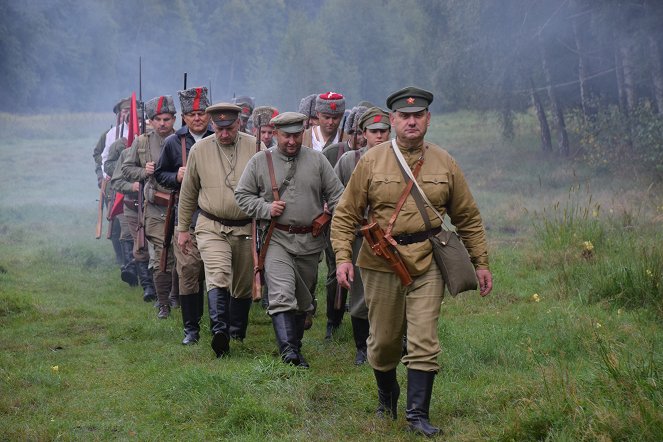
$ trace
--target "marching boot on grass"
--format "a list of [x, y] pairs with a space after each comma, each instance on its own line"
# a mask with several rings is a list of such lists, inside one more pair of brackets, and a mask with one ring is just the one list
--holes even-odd
[[190, 345], [195, 344], [199, 341], [200, 322], [203, 312], [203, 292], [193, 294], [180, 296], [180, 302], [185, 336], [182, 342], [183, 345]]
[[[271, 316], [280, 356], [284, 363], [299, 366], [301, 363], [298, 351], [298, 333], [295, 313], [291, 311], [276, 313]], [[305, 314], [301, 317], [305, 320]]]
[[351, 315], [351, 320], [356, 350], [356, 354], [354, 364], [357, 365], [361, 365], [367, 362], [367, 341], [369, 334], [369, 323], [367, 319], [362, 319]]
[[133, 256], [133, 240], [121, 240], [121, 245], [123, 257], [123, 264], [121, 268], [121, 279], [132, 287], [137, 286], [139, 281], [136, 267], [136, 263]]
[[252, 302], [252, 298], [235, 298], [231, 296], [230, 301], [230, 324], [229, 326], [230, 338], [241, 341], [245, 338], [249, 320], [249, 314]]
[[173, 267], [172, 274], [172, 280], [171, 287], [169, 295], [169, 302], [171, 309], [175, 309], [180, 308], [180, 302], [179, 297], [180, 299], [179, 288], [179, 276]]
[[140, 284], [143, 289], [143, 298], [144, 302], [153, 302], [156, 298], [156, 293], [153, 280], [152, 273], [148, 266], [148, 261], [136, 261], [136, 268]]
[[302, 342], [305, 330], [306, 314], [296, 314], [295, 319], [297, 338], [296, 345], [297, 343], [297, 354], [299, 358], [299, 367], [305, 368], [309, 368], [310, 366], [306, 360], [301, 352], [302, 346]]
[[172, 284], [172, 274], [169, 272], [162, 272], [158, 270], [153, 273], [154, 284], [156, 289], [159, 310], [157, 316], [160, 319], [167, 319], [170, 315], [170, 304], [169, 297]]
[[230, 349], [229, 345], [230, 337], [229, 331], [230, 315], [230, 294], [227, 289], [219, 288], [214, 288], [208, 291], [208, 305], [210, 321], [210, 328], [213, 335], [211, 346], [215, 353], [217, 358], [219, 358], [228, 353]]
[[385, 372], [373, 369], [378, 388], [378, 407], [375, 414], [380, 418], [391, 418], [396, 421], [397, 415], [397, 406], [400, 393], [400, 388], [397, 379], [396, 368]]
[[409, 430], [413, 432], [421, 434], [427, 437], [432, 437], [442, 433], [440, 429], [431, 425], [429, 421], [429, 410], [435, 374], [435, 372], [408, 369], [407, 403], [406, 414], [406, 418], [409, 424]]

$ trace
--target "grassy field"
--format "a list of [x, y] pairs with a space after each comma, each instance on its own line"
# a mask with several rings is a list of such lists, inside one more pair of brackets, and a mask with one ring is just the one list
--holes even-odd
[[[140, 292], [121, 283], [109, 240], [94, 240], [97, 189], [91, 153], [99, 133], [112, 122], [110, 116], [86, 114], [56, 117], [18, 117], [0, 114], [0, 426], [3, 440], [382, 440], [417, 440], [405, 431], [403, 395], [395, 424], [373, 418], [377, 397], [371, 368], [353, 366], [354, 348], [348, 320], [332, 342], [324, 342], [324, 310], [304, 339], [304, 352], [312, 367], [306, 371], [284, 366], [276, 356], [272, 326], [262, 308], [253, 306], [248, 337], [243, 344], [233, 343], [230, 357], [218, 361], [210, 350], [208, 320], [204, 318], [201, 345], [183, 347], [179, 310], [169, 320], [158, 320], [153, 307], [142, 302]], [[446, 440], [663, 441], [663, 187], [625, 168], [623, 176], [597, 175], [571, 162], [540, 153], [531, 117], [519, 117], [516, 140], [506, 145], [499, 139], [493, 117], [461, 113], [435, 117], [428, 138], [446, 147], [455, 156], [468, 177], [488, 229], [495, 289], [487, 299], [471, 292], [443, 302], [439, 332], [443, 348], [441, 373], [436, 378], [430, 420], [444, 429]], [[401, 365], [398, 379], [405, 384], [405, 369]]]

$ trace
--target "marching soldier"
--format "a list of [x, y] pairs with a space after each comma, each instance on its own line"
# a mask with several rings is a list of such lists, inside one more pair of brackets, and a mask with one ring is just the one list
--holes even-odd
[[274, 143], [274, 128], [270, 121], [273, 117], [278, 116], [278, 111], [276, 108], [268, 106], [262, 106], [256, 108], [253, 112], [252, 116], [253, 128], [253, 135], [260, 138], [261, 142], [268, 148], [272, 147]]
[[[252, 217], [263, 222], [270, 220], [272, 235], [266, 250], [264, 265], [269, 304], [268, 313], [271, 317], [281, 358], [286, 363], [308, 368], [307, 363], [301, 352], [306, 313], [311, 311], [317, 276], [319, 257], [324, 247], [324, 241], [319, 231], [314, 232], [315, 215], [322, 214], [325, 201], [332, 212], [344, 189], [327, 161], [319, 152], [312, 149], [302, 148], [305, 115], [293, 112], [284, 112], [271, 120], [276, 130], [277, 146], [255, 155], [248, 164], [235, 191], [235, 196], [239, 207]], [[272, 182], [278, 187], [278, 201], [274, 197]]]
[[[410, 193], [393, 226], [393, 239], [398, 245], [394, 246], [414, 281], [405, 287], [387, 261], [373, 254], [365, 240], [357, 259], [364, 285], [370, 328], [368, 343], [368, 360], [374, 371], [378, 389], [378, 415], [396, 417], [399, 388], [396, 375], [396, 368], [400, 360], [407, 366], [407, 401], [406, 416], [410, 430], [428, 436], [434, 436], [441, 431], [429, 423], [429, 409], [435, 374], [441, 369], [437, 360], [440, 350], [437, 328], [444, 286], [439, 268], [433, 261], [430, 237], [440, 231], [440, 220], [432, 215], [429, 230]], [[352, 251], [356, 229], [368, 209], [368, 218], [384, 228], [388, 225], [406, 182], [393, 149], [398, 149], [411, 169], [421, 168], [417, 181], [436, 209], [442, 214], [447, 213], [463, 240], [473, 261], [482, 297], [492, 290], [492, 277], [488, 267], [487, 243], [480, 214], [462, 172], [452, 157], [441, 148], [424, 140], [430, 120], [429, 106], [433, 99], [433, 93], [409, 86], [387, 97], [387, 106], [391, 109], [390, 122], [396, 133], [394, 143], [385, 142], [368, 150], [357, 164], [335, 213], [332, 223], [332, 243], [336, 254], [338, 283], [349, 289], [354, 277]], [[407, 354], [401, 358], [403, 333], [406, 326], [408, 335]]]
[[326, 147], [342, 140], [342, 128], [340, 128], [340, 124], [345, 111], [345, 99], [341, 93], [329, 92], [316, 96], [315, 103], [315, 111], [319, 122], [317, 126], [311, 127], [305, 131], [303, 138], [302, 145], [313, 148], [314, 150], [321, 151]]
[[[167, 188], [174, 190], [179, 190], [186, 170], [182, 156], [182, 145], [187, 157], [193, 144], [215, 133], [209, 128], [210, 116], [206, 111], [209, 104], [206, 87], [195, 87], [178, 92], [181, 106], [182, 118], [185, 125], [166, 138], [154, 174], [158, 183]], [[203, 262], [198, 249], [196, 239], [192, 236], [190, 247], [185, 255], [175, 241], [174, 250], [176, 263], [175, 268], [178, 276], [180, 299], [184, 332], [183, 346], [197, 343], [199, 339], [200, 322], [204, 309], [204, 298], [201, 283], [204, 278]], [[199, 213], [197, 209], [193, 213], [191, 222], [190, 233], [192, 233]]]
[[[347, 290], [338, 286], [336, 278], [336, 268], [335, 257], [329, 236], [329, 232], [326, 232], [325, 239], [325, 258], [327, 266], [326, 293], [327, 291], [326, 304], [327, 323], [325, 339], [331, 339], [334, 332], [341, 324], [345, 310], [345, 306], [347, 297]], [[352, 109], [346, 121], [346, 126], [343, 131], [349, 135], [348, 140], [332, 144], [324, 149], [322, 153], [328, 160], [333, 168], [342, 155], [346, 152], [359, 149], [364, 143], [364, 137], [354, 123], [358, 121], [367, 108], [362, 106], [359, 106]], [[340, 296], [340, 304], [341, 308], [337, 309], [335, 306], [337, 296]]]
[[153, 277], [159, 309], [157, 317], [161, 319], [167, 318], [170, 314], [170, 302], [169, 297], [172, 285], [173, 253], [168, 253], [168, 260], [165, 272], [158, 269], [164, 241], [164, 226], [170, 190], [157, 183], [154, 176], [155, 167], [160, 155], [165, 138], [173, 133], [176, 111], [172, 96], [156, 96], [145, 104], [146, 115], [151, 121], [153, 131], [142, 135], [135, 139], [122, 165], [122, 172], [126, 180], [132, 182], [145, 182], [145, 187], [144, 193], [146, 202], [144, 210], [145, 224], [145, 236], [155, 250], [152, 257]]
[[[347, 186], [353, 171], [359, 160], [369, 149], [376, 145], [389, 140], [391, 127], [388, 114], [380, 108], [372, 107], [362, 114], [357, 125], [357, 129], [362, 132], [366, 141], [366, 146], [344, 153], [335, 165], [334, 170], [344, 186]], [[350, 285], [350, 314], [353, 333], [356, 348], [355, 365], [361, 365], [367, 361], [367, 341], [369, 334], [368, 310], [364, 298], [364, 289], [359, 269], [356, 265], [356, 261], [363, 239], [357, 232], [352, 247], [352, 262], [354, 266], [354, 279]]]
[[193, 215], [198, 207], [200, 212], [195, 227], [195, 237], [204, 265], [208, 297], [209, 316], [213, 335], [211, 346], [218, 358], [230, 352], [230, 338], [241, 340], [246, 336], [249, 313], [252, 301], [251, 296], [253, 272], [253, 259], [251, 247], [251, 218], [237, 206], [233, 193], [243, 170], [256, 151], [256, 138], [240, 132], [240, 107], [230, 103], [218, 103], [205, 109], [213, 121], [214, 135], [205, 138], [195, 144], [190, 153], [181, 189], [178, 211], [177, 240], [178, 246], [185, 255], [193, 250], [194, 240], [190, 233]]
[[239, 96], [233, 99], [233, 103], [240, 107], [241, 109], [239, 116], [240, 122], [240, 131], [247, 134], [251, 134], [253, 130], [251, 123], [251, 116], [254, 109], [255, 105], [253, 98], [246, 96]]
[[311, 94], [301, 99], [299, 105], [298, 112], [305, 115], [308, 118], [305, 122], [305, 129], [309, 129], [313, 126], [317, 126], [319, 123], [317, 115], [315, 111], [315, 104], [316, 98], [318, 94]]

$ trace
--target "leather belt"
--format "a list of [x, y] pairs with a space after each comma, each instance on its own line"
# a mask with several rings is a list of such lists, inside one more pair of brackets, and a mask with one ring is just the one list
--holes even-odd
[[285, 225], [276, 223], [274, 227], [280, 230], [295, 234], [302, 234], [311, 233], [312, 231], [312, 227], [310, 226], [305, 226]]
[[248, 218], [248, 219], [233, 220], [220, 218], [207, 212], [200, 208], [200, 214], [211, 220], [218, 222], [226, 226], [233, 227], [238, 227], [245, 226], [251, 223], [252, 219]]
[[138, 206], [138, 202], [136, 199], [132, 199], [126, 197], [126, 195], [123, 201], [123, 202], [125, 206], [131, 209], [136, 210], [137, 206]]
[[412, 233], [400, 234], [392, 237], [399, 245], [407, 245], [420, 242], [427, 240], [431, 237], [436, 235], [441, 232], [441, 227], [439, 226], [430, 230]]

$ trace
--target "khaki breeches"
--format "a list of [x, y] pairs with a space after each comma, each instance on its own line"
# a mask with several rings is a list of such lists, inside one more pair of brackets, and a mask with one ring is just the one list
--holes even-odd
[[278, 243], [271, 242], [269, 246], [265, 258], [265, 279], [268, 291], [268, 313], [271, 315], [288, 311], [305, 312], [313, 310], [312, 295], [315, 291], [317, 280], [318, 267], [320, 254], [319, 252], [307, 255], [295, 255], [290, 253]]
[[204, 278], [204, 266], [197, 244], [197, 239], [194, 233], [190, 231], [192, 244], [188, 251], [187, 255], [183, 254], [177, 242], [177, 232], [173, 238], [174, 250], [176, 265], [176, 271], [179, 278], [179, 292], [181, 296], [197, 294], [200, 289], [200, 283]]
[[134, 242], [133, 254], [136, 261], [139, 262], [145, 262], [149, 261], [150, 256], [147, 246], [143, 249], [139, 249], [137, 240], [138, 218], [138, 212], [134, 210], [128, 209], [125, 205], [124, 212], [124, 216], [128, 226], [129, 231]]
[[375, 370], [388, 371], [395, 368], [401, 359], [403, 334], [407, 331], [407, 355], [402, 357], [402, 363], [411, 369], [426, 371], [438, 371], [440, 367], [437, 358], [441, 352], [437, 328], [444, 287], [439, 268], [433, 264], [425, 274], [414, 278], [414, 282], [408, 288], [401, 285], [399, 278], [394, 274], [361, 268], [361, 274], [364, 284], [365, 297], [369, 313], [370, 334], [368, 340], [368, 361]]
[[221, 223], [200, 216], [196, 224], [195, 233], [199, 250], [204, 266], [207, 291], [216, 288], [230, 289], [231, 296], [237, 298], [251, 298], [253, 271], [253, 261], [251, 247], [251, 235], [239, 235], [224, 231]]

